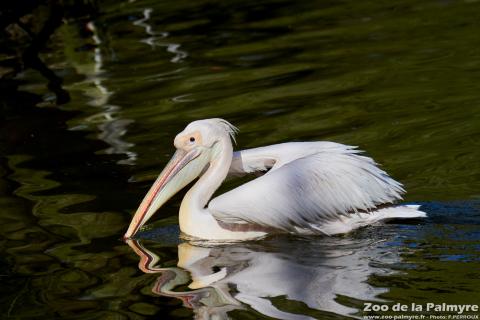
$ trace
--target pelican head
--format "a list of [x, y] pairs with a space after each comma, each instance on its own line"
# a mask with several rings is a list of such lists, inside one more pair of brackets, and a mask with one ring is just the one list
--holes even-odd
[[171, 159], [162, 171], [144, 198], [136, 212], [124, 237], [127, 239], [134, 235], [151, 217], [159, 208], [175, 194], [203, 173], [211, 162], [221, 155], [222, 149], [219, 142], [227, 140], [230, 144], [230, 137], [234, 138], [234, 135], [237, 130], [234, 126], [222, 119], [206, 119], [192, 122], [181, 132], [174, 138], [174, 144], [176, 151]]

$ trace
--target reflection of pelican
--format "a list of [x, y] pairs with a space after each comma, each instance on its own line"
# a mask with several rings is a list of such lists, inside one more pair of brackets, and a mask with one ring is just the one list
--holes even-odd
[[[133, 218], [125, 236], [130, 237], [173, 195], [197, 177], [201, 176], [195, 185], [188, 191], [181, 204], [179, 218], [181, 232], [191, 237], [216, 240], [246, 239], [264, 236], [269, 232], [314, 233], [334, 234], [341, 233], [387, 218], [397, 218], [425, 217], [425, 213], [417, 210], [418, 206], [398, 206], [379, 209], [379, 205], [401, 199], [402, 187], [376, 166], [372, 159], [358, 154], [354, 147], [330, 142], [309, 142], [287, 143], [240, 151], [233, 153], [231, 139], [237, 129], [223, 119], [210, 119], [191, 122], [175, 139], [174, 145], [178, 149], [145, 197]], [[266, 171], [264, 175], [222, 195], [207, 203], [228, 174], [242, 174]]]
[[[146, 273], [160, 273], [152, 289], [152, 292], [158, 295], [181, 299], [185, 307], [194, 309], [198, 319], [212, 319], [213, 314], [219, 315], [219, 319], [227, 319], [226, 313], [234, 309], [238, 309], [242, 308], [242, 304], [231, 296], [228, 287], [224, 285], [219, 285], [215, 287], [196, 286], [194, 290], [185, 292], [173, 290], [177, 287], [185, 284], [190, 281], [190, 277], [184, 269], [178, 268], [163, 268], [155, 266], [159, 261], [158, 255], [145, 248], [142, 244], [135, 240], [127, 240], [126, 242], [140, 258], [139, 265], [140, 270]], [[189, 267], [189, 263], [194, 263], [205, 256], [181, 254], [180, 249], [183, 245], [179, 245], [179, 255], [183, 256], [178, 262], [178, 266], [186, 269], [192, 271]], [[207, 282], [209, 284], [214, 281], [215, 276]], [[189, 287], [194, 288], [191, 284]]]
[[[322, 239], [322, 241], [300, 240], [293, 241], [281, 238], [269, 243], [267, 247], [258, 245], [237, 243], [232, 245], [206, 248], [186, 243], [180, 244], [178, 248], [178, 268], [160, 268], [156, 266], [158, 259], [155, 254], [136, 241], [127, 239], [128, 244], [141, 258], [139, 265], [142, 271], [152, 273], [157, 272], [161, 274], [153, 286], [152, 291], [159, 295], [181, 299], [186, 307], [193, 308], [198, 319], [211, 319], [212, 314], [227, 318], [226, 313], [234, 309], [243, 309], [245, 305], [265, 315], [280, 319], [312, 319], [304, 314], [316, 316], [319, 311], [348, 315], [358, 311], [337, 301], [339, 296], [362, 300], [376, 300], [377, 295], [387, 290], [373, 287], [366, 282], [371, 274], [387, 274], [388, 271], [376, 266], [399, 261], [397, 254], [390, 249], [387, 258], [382, 243], [364, 239]], [[282, 310], [283, 303], [273, 303], [275, 297], [282, 300], [301, 302], [302, 307], [296, 309], [297, 314]], [[192, 277], [188, 287], [193, 290], [177, 290], [179, 286], [187, 284]], [[185, 271], [190, 272], [190, 278]]]

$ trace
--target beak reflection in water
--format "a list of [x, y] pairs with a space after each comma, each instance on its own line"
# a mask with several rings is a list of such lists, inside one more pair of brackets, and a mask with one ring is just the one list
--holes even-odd
[[[343, 304], [338, 299], [339, 295], [365, 301], [375, 300], [378, 294], [385, 293], [387, 289], [374, 287], [366, 282], [372, 274], [383, 275], [391, 273], [389, 269], [374, 267], [398, 262], [398, 254], [385, 246], [385, 242], [367, 239], [338, 239], [324, 238], [320, 241], [297, 240], [293, 241], [286, 237], [273, 241], [263, 240], [269, 244], [251, 243], [237, 243], [226, 246], [206, 247], [185, 243], [178, 244], [178, 267], [170, 268], [157, 267], [163, 263], [155, 253], [136, 240], [126, 240], [128, 244], [140, 258], [139, 267], [144, 273], [160, 273], [152, 287], [152, 292], [161, 296], [173, 297], [182, 300], [185, 307], [193, 309], [197, 319], [210, 319], [214, 314], [220, 319], [227, 319], [230, 311], [240, 309], [253, 310], [267, 316], [280, 319], [309, 319], [322, 318], [338, 314], [347, 316], [360, 315], [359, 310]], [[295, 306], [298, 313], [282, 310], [283, 300], [286, 305]], [[191, 290], [182, 292], [175, 288], [186, 284]], [[154, 247], [162, 246], [153, 242], [148, 243]]]

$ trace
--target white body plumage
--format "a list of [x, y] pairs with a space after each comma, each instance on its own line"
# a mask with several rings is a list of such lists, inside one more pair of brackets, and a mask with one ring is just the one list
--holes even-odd
[[[233, 152], [231, 140], [236, 129], [223, 119], [208, 119], [192, 122], [175, 139], [176, 153], [150, 190], [137, 211], [125, 236], [131, 237], [165, 201], [196, 177], [201, 176], [184, 198], [180, 208], [179, 220], [181, 231], [190, 237], [213, 240], [242, 240], [261, 237], [270, 232], [286, 232], [306, 234], [321, 233], [329, 235], [347, 232], [383, 219], [426, 217], [425, 213], [418, 210], [418, 206], [392, 204], [401, 199], [404, 190], [401, 184], [389, 177], [371, 158], [364, 156], [354, 147], [331, 142], [293, 142]], [[243, 175], [257, 172], [263, 175], [209, 201], [212, 195], [228, 175]]]

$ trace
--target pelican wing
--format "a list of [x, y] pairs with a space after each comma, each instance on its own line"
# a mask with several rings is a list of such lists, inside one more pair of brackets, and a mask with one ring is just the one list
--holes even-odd
[[378, 204], [391, 203], [400, 199], [404, 191], [401, 184], [389, 177], [383, 170], [379, 169], [371, 158], [360, 155], [360, 151], [355, 147], [329, 142], [299, 142], [281, 144], [235, 152], [229, 174], [235, 175], [267, 171], [266, 174], [217, 197], [210, 202], [208, 208], [217, 220], [227, 223], [252, 223], [289, 231], [293, 231], [337, 220], [343, 215], [348, 215], [358, 211], [372, 211]]

